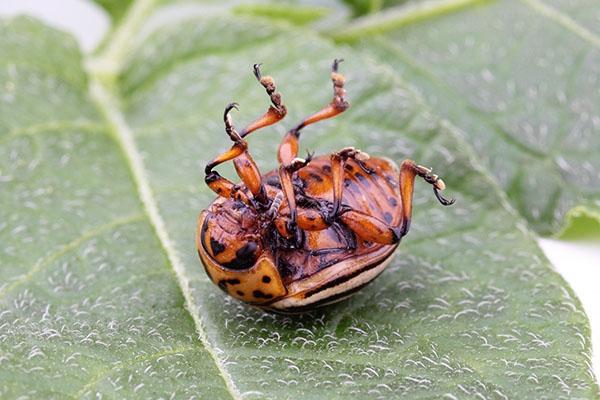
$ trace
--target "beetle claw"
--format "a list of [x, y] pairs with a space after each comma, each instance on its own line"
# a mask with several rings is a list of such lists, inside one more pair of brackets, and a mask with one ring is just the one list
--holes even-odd
[[336, 72], [337, 74], [338, 70], [339, 64], [345, 60], [343, 58], [337, 59], [338, 58], [334, 59], [332, 66], [332, 72]]
[[305, 161], [305, 166], [309, 164], [312, 160], [314, 156], [315, 152], [313, 150], [312, 152], [307, 150], [307, 155]]
[[228, 115], [231, 111], [233, 109], [239, 110], [238, 105], [239, 107], [238, 103], [234, 102], [230, 102], [226, 107], [224, 113], [224, 117], [225, 121], [227, 121]]
[[287, 224], [287, 228], [288, 232], [290, 232], [292, 236], [293, 244], [294, 248], [301, 248], [303, 244], [304, 240], [303, 232], [292, 219]]
[[263, 63], [256, 63], [258, 64], [254, 64], [253, 67], [254, 74], [258, 81], [260, 82], [261, 78], [261, 74], [260, 67], [262, 64]]
[[[453, 198], [447, 199], [440, 194], [440, 189], [435, 185], [433, 185], [433, 190], [436, 197], [441, 204], [445, 206], [449, 206], [455, 203], [455, 199]], [[443, 181], [441, 179], [438, 181], [442, 183], [443, 186]]]

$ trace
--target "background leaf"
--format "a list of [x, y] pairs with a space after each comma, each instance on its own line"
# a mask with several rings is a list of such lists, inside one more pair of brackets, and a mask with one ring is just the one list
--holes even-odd
[[[548, 264], [528, 230], [452, 126], [438, 119], [387, 66], [370, 62], [354, 50], [337, 47], [305, 30], [223, 14], [204, 17], [187, 13], [172, 16], [156, 26], [123, 23], [134, 37], [110, 41], [91, 71], [92, 101], [84, 90], [88, 81], [72, 42], [57, 52], [40, 55], [30, 49], [43, 39], [58, 45], [65, 37], [23, 18], [4, 25], [0, 45], [8, 49], [0, 82], [16, 95], [2, 97], [3, 150], [0, 178], [3, 212], [0, 236], [9, 246], [1, 254], [4, 286], [0, 286], [0, 395], [45, 397], [84, 396], [146, 397], [203, 395], [212, 398], [281, 398], [392, 397], [407, 394], [417, 397], [479, 395], [499, 398], [594, 397], [598, 391], [589, 364], [589, 325], [576, 297]], [[251, 63], [265, 61], [265, 71], [275, 76], [290, 110], [286, 127], [329, 100], [328, 66], [335, 56], [344, 56], [352, 108], [344, 116], [306, 130], [302, 145], [323, 153], [347, 144], [396, 159], [408, 156], [436, 167], [460, 202], [450, 210], [436, 206], [424, 185], [418, 186], [414, 227], [384, 276], [349, 302], [299, 318], [267, 315], [225, 298], [205, 277], [194, 250], [195, 217], [213, 197], [202, 185], [202, 164], [226, 146], [221, 124], [222, 105], [235, 99], [243, 110], [236, 117], [240, 126], [266, 108], [266, 100], [250, 72]], [[275, 166], [275, 149], [285, 127], [276, 127], [251, 137], [251, 151], [264, 170]], [[190, 314], [184, 308], [175, 283], [179, 281]], [[163, 14], [160, 8], [148, 21]]]
[[131, 0], [95, 0], [101, 6], [110, 14], [114, 21], [120, 20], [125, 14], [127, 10], [130, 6], [132, 2]]

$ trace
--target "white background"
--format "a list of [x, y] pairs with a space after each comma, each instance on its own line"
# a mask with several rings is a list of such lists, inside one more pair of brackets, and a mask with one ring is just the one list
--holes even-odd
[[[549, 239], [539, 239], [540, 245], [557, 270], [570, 284], [580, 299], [590, 320], [592, 328], [592, 340], [595, 350], [593, 360], [596, 376], [600, 378], [600, 287], [600, 245], [558, 241]], [[0, 4], [0, 15], [16, 15], [22, 13], [26, 13], [37, 17], [56, 27], [70, 32], [77, 37], [84, 52], [91, 52], [102, 39], [110, 27], [110, 20], [106, 13], [93, 3], [87, 0], [2, 0]]]

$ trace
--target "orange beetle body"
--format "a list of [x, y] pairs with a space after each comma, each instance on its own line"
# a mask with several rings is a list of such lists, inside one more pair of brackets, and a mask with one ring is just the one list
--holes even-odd
[[[331, 76], [334, 92], [333, 100], [321, 110], [305, 118], [285, 135], [278, 151], [279, 168], [262, 176], [250, 154], [245, 137], [254, 131], [277, 122], [285, 116], [287, 111], [271, 77], [261, 76], [259, 65], [254, 66], [254, 74], [269, 96], [272, 103], [266, 113], [241, 131], [235, 131], [229, 112], [238, 106], [233, 102], [227, 106], [224, 113], [225, 131], [233, 143], [231, 148], [208, 163], [205, 170], [205, 182], [219, 197], [199, 216], [196, 240], [199, 256], [210, 279], [230, 296], [266, 310], [287, 313], [301, 312], [342, 300], [370, 282], [383, 271], [403, 236], [408, 232], [411, 220], [413, 187], [416, 176], [420, 177], [433, 186], [434, 194], [443, 205], [450, 205], [454, 200], [447, 200], [438, 193], [446, 186], [430, 169], [405, 159], [399, 167], [392, 161], [382, 158], [372, 158], [355, 148], [345, 148], [332, 154], [302, 159], [297, 157], [300, 131], [308, 125], [338, 115], [350, 107], [345, 98], [344, 77], [338, 73], [339, 60], [334, 60]], [[215, 171], [215, 166], [231, 160], [242, 182], [235, 185]]]
[[[328, 228], [316, 231], [303, 231], [305, 237], [300, 248], [280, 234], [266, 213], [260, 214], [238, 200], [218, 198], [199, 216], [197, 242], [198, 251], [207, 273], [212, 281], [231, 296], [260, 307], [282, 312], [297, 312], [342, 300], [374, 279], [386, 266], [399, 242], [388, 245], [365, 241], [358, 237], [343, 223], [335, 222]], [[358, 209], [392, 224], [398, 224], [401, 218], [398, 185], [398, 167], [387, 159], [371, 158], [362, 165], [350, 160], [345, 167], [343, 204], [354, 209]], [[316, 208], [329, 206], [333, 198], [330, 156], [320, 156], [298, 172], [294, 185], [300, 189], [297, 195], [299, 204], [309, 204]], [[281, 189], [277, 174], [274, 170], [263, 177], [269, 197], [276, 198]], [[282, 216], [289, 216], [289, 209], [284, 203], [279, 211]]]

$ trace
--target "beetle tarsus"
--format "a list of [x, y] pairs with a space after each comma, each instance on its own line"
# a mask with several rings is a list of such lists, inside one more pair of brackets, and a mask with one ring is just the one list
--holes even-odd
[[234, 109], [239, 110], [237, 102], [232, 102], [227, 105], [224, 112], [224, 117], [225, 129], [227, 134], [232, 141], [241, 143], [242, 139], [237, 131], [235, 130], [230, 113]]
[[446, 186], [443, 180], [437, 175], [432, 173], [432, 169], [418, 165], [416, 166], [418, 173], [424, 180], [432, 185], [434, 194], [438, 200], [442, 205], [447, 206], [451, 205], [455, 203], [455, 199], [453, 198], [448, 199], [441, 195], [440, 191], [444, 190]]
[[441, 195], [440, 190], [434, 184], [433, 188], [433, 191], [436, 197], [440, 203], [441, 204], [445, 206], [449, 206], [455, 203], [455, 199], [454, 198], [450, 198], [448, 199]]

